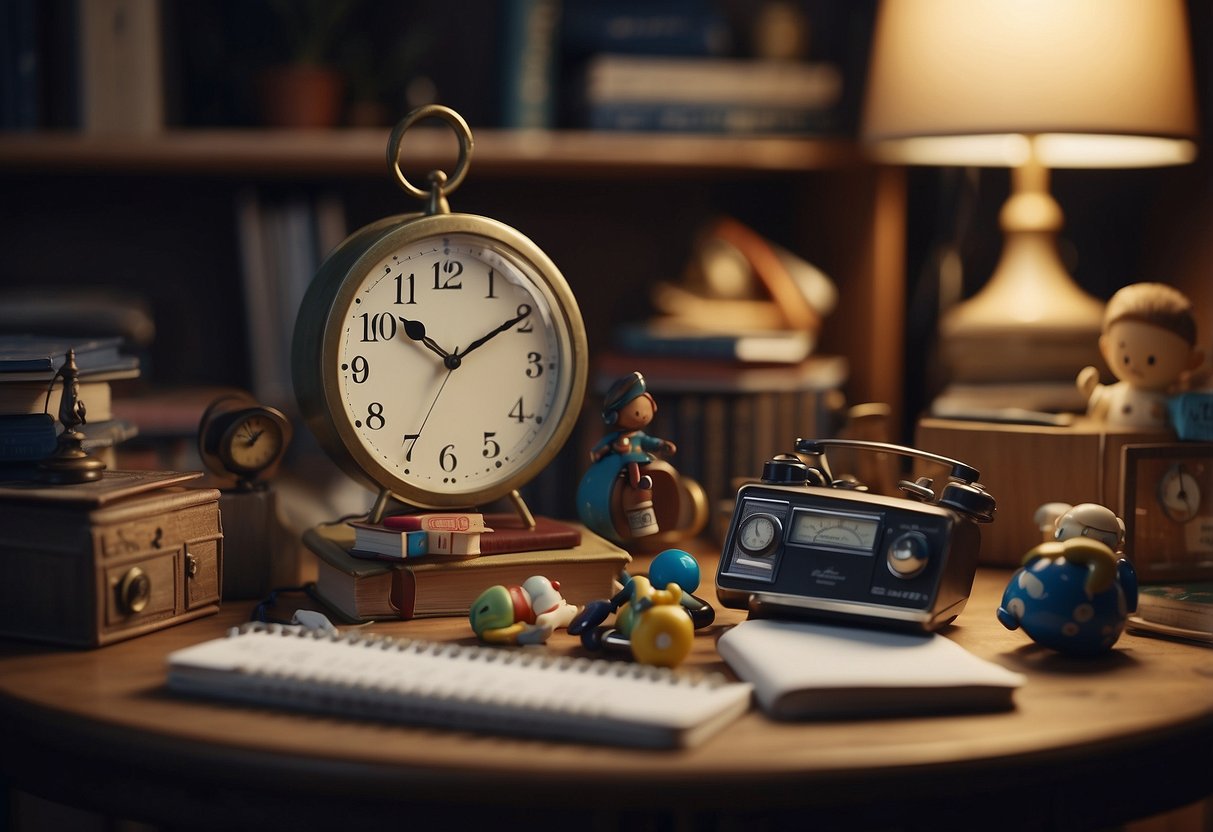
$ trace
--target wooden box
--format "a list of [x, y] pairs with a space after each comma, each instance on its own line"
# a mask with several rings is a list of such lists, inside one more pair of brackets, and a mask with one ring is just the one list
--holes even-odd
[[101, 646], [218, 611], [222, 584], [222, 534], [217, 490], [184, 488], [174, 483], [195, 475], [155, 478], [157, 472], [108, 472], [101, 483], [35, 487], [8, 483], [0, 485], [0, 635], [81, 647]]
[[917, 448], [957, 459], [975, 467], [981, 472], [981, 481], [997, 502], [995, 521], [980, 528], [982, 536], [980, 562], [988, 565], [1019, 566], [1024, 553], [1044, 539], [1033, 518], [1038, 507], [1047, 502], [1098, 503], [1120, 513], [1121, 452], [1124, 445], [1157, 442], [1168, 437], [1163, 433], [1110, 427], [1097, 421], [1080, 418], [1071, 426], [1055, 427], [924, 418], [918, 422], [915, 443]]

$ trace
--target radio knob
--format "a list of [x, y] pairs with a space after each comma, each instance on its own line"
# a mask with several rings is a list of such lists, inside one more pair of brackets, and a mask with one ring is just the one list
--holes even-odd
[[888, 567], [895, 576], [908, 579], [916, 576], [924, 570], [929, 558], [929, 544], [924, 535], [916, 530], [899, 534], [888, 546], [886, 558]]
[[780, 454], [764, 463], [761, 478], [762, 482], [770, 484], [789, 485], [800, 485], [805, 483], [809, 476], [807, 465], [794, 455]]
[[138, 613], [147, 607], [151, 594], [151, 579], [144, 570], [136, 566], [130, 568], [119, 581], [118, 590], [118, 605], [121, 610], [128, 614]]

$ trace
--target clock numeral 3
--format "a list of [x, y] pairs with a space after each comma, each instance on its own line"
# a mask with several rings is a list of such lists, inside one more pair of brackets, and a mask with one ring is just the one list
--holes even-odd
[[543, 367], [541, 363], [542, 357], [540, 353], [536, 352], [529, 352], [527, 356], [528, 365], [525, 371], [527, 378], [537, 378], [541, 376], [543, 372]]

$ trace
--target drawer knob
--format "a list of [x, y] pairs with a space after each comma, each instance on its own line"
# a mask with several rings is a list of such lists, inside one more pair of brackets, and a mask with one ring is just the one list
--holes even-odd
[[147, 607], [151, 594], [151, 579], [142, 568], [136, 566], [128, 569], [119, 582], [118, 589], [118, 603], [121, 610], [129, 614], [138, 613]]

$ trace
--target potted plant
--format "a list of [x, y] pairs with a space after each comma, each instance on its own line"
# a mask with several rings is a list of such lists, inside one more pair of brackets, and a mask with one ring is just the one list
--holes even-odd
[[263, 120], [268, 126], [302, 128], [333, 127], [340, 119], [345, 83], [342, 73], [330, 63], [335, 44], [339, 41], [342, 26], [354, 4], [353, 0], [269, 0], [288, 50], [284, 60], [263, 68], [257, 80]]

